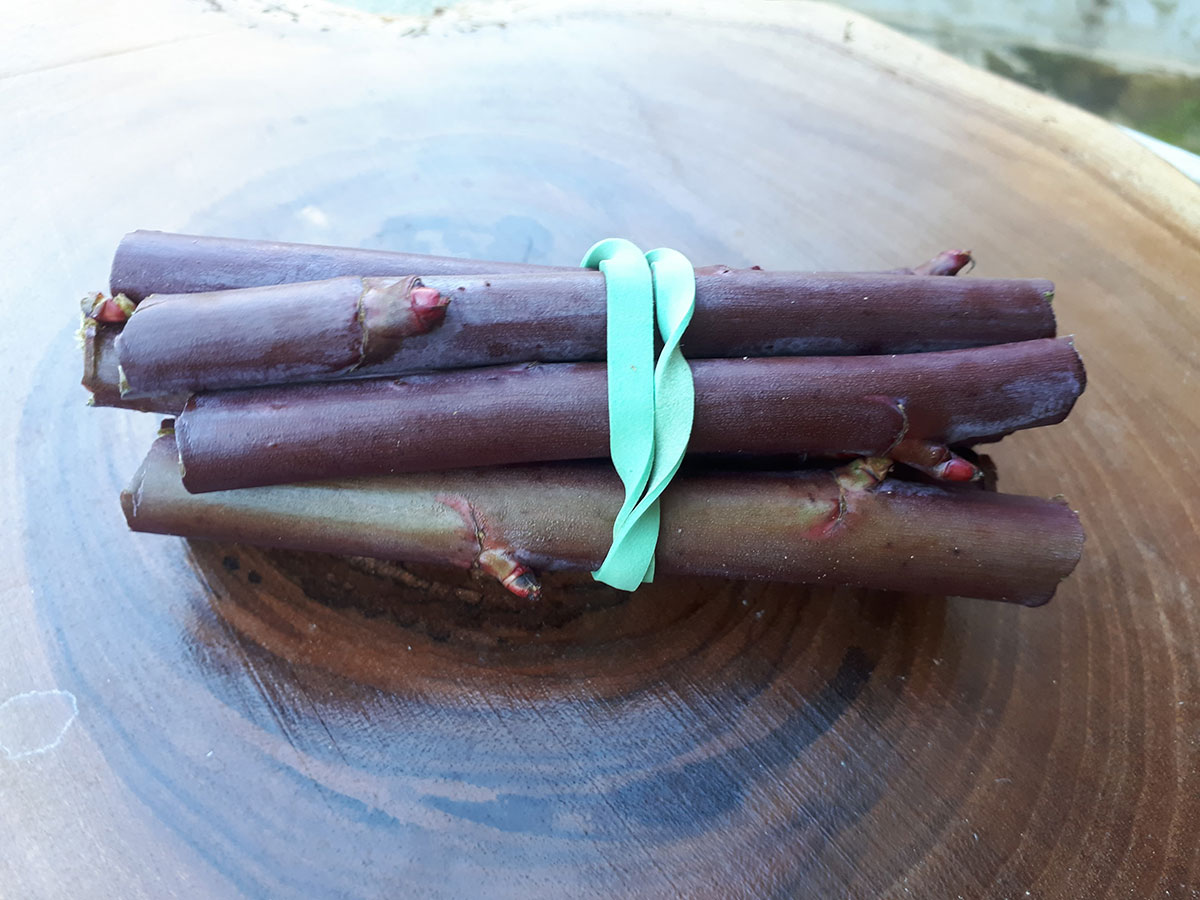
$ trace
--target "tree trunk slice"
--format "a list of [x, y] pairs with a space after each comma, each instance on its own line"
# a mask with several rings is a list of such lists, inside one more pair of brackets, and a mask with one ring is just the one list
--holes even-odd
[[[2, 67], [0, 158], [10, 218], [0, 240], [7, 275], [3, 478], [5, 651], [0, 654], [0, 881], [7, 896], [1018, 897], [1182, 896], [1199, 882], [1198, 819], [1200, 500], [1192, 484], [1200, 442], [1198, 188], [1101, 121], [954, 62], [838, 8], [802, 3], [620, 7], [586, 13], [534, 5], [457, 7], [421, 26], [329, 11], [264, 12], [261, 4], [122, 1], [114, 6], [26, 4]], [[615, 234], [715, 263], [832, 270], [894, 268], [949, 246], [971, 246], [983, 277], [1044, 276], [1056, 280], [1060, 333], [1076, 333], [1091, 385], [1067, 423], [1010, 438], [995, 449], [1005, 491], [1070, 497], [1090, 535], [1080, 567], [1048, 607], [1029, 610], [956, 599], [670, 578], [626, 596], [584, 579], [554, 579], [536, 609], [458, 572], [127, 534], [117, 497], [158, 427], [150, 415], [83, 409], [71, 298], [103, 287], [119, 236], [137, 226], [571, 265], [595, 239]]]

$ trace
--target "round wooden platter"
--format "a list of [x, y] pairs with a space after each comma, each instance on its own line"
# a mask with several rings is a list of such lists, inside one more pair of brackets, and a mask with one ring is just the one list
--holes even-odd
[[[1200, 190], [1102, 121], [965, 67], [838, 8], [802, 3], [615, 7], [594, 11], [497, 4], [457, 7], [427, 21], [385, 20], [325, 8], [127, 0], [99, 7], [75, 1], [19, 12], [0, 67], [3, 302], [3, 626], [0, 636], [0, 893], [14, 897], [670, 896], [1181, 897], [1199, 886], [1200, 753], [1198, 399]], [[593, 240], [610, 234], [683, 249], [696, 261], [798, 268], [889, 268], [964, 244], [977, 252], [979, 275], [1053, 277], [1062, 333], [1077, 333], [1091, 385], [1066, 424], [1009, 439], [995, 450], [1005, 491], [1069, 497], [1090, 536], [1081, 565], [1050, 605], [1031, 610], [957, 599], [668, 578], [628, 596], [581, 579], [557, 580], [534, 607], [457, 572], [127, 534], [116, 497], [157, 429], [150, 416], [84, 408], [74, 336], [76, 296], [102, 287], [118, 237], [137, 226], [571, 264]]]

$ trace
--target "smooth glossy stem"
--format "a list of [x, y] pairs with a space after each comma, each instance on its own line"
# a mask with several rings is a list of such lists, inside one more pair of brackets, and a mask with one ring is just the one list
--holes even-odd
[[[133, 398], [276, 383], [467, 368], [507, 363], [596, 361], [605, 358], [606, 306], [604, 275], [583, 269], [554, 273], [455, 277], [421, 276], [422, 284], [449, 300], [440, 326], [380, 345], [370, 356], [358, 356], [359, 322], [355, 317], [362, 280], [349, 278], [224, 292], [150, 297], [134, 313], [115, 345], [125, 380], [121, 395]], [[926, 352], [1037, 339], [1055, 334], [1054, 317], [1044, 297], [1052, 288], [1046, 281], [925, 278], [891, 274], [830, 275], [702, 268], [696, 273], [696, 309], [682, 347], [687, 358], [857, 355]]]
[[[113, 294], [123, 293], [136, 302], [154, 293], [188, 293], [320, 280], [346, 275], [375, 276], [491, 274], [553, 271], [556, 267], [436, 256], [390, 251], [179, 234], [154, 231], [136, 231], [124, 236], [115, 254], [110, 275], [110, 289]], [[966, 251], [946, 251], [920, 266], [897, 271], [915, 274], [955, 274], [970, 256], [954, 269], [953, 261]]]
[[115, 253], [110, 276], [110, 293], [123, 293], [136, 302], [152, 294], [204, 292], [329, 279], [341, 276], [384, 276], [478, 274], [553, 270], [549, 267], [365, 249], [179, 234], [140, 230], [125, 235]]
[[[189, 401], [176, 426], [187, 488], [199, 491], [400, 472], [607, 456], [609, 449], [606, 372], [603, 363], [576, 363], [472, 370], [404, 378], [262, 388], [197, 395]], [[690, 453], [889, 455], [898, 444], [964, 445], [998, 438], [1015, 430], [1057, 423], [1065, 418], [1084, 386], [1083, 366], [1069, 339], [1050, 339], [984, 348], [880, 357], [781, 357], [765, 359], [692, 361], [696, 398]]]

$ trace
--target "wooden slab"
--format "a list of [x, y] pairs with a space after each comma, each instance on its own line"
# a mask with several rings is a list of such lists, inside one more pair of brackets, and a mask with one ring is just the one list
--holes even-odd
[[[0, 80], [0, 251], [4, 280], [0, 581], [6, 618], [0, 641], [0, 890], [5, 896], [517, 897], [610, 896], [1015, 897], [1186, 896], [1200, 881], [1195, 840], [1200, 802], [1198, 398], [1200, 190], [1103, 122], [963, 66], [835, 7], [798, 3], [615, 7], [593, 12], [525, 4], [459, 8], [419, 25], [335, 13], [315, 5], [72, 0], [16, 14]], [[102, 287], [119, 235], [138, 226], [570, 264], [603, 235], [684, 249], [696, 260], [777, 267], [886, 268], [964, 244], [977, 252], [978, 274], [1051, 276], [1063, 332], [1077, 333], [1091, 386], [1067, 424], [1009, 439], [996, 450], [1006, 491], [1069, 496], [1090, 532], [1082, 566], [1047, 608], [1020, 609], [954, 599], [668, 579], [630, 597], [580, 581], [557, 583], [543, 606], [530, 610], [461, 574], [128, 535], [116, 497], [157, 428], [152, 418], [84, 408], [73, 335], [75, 297]]]

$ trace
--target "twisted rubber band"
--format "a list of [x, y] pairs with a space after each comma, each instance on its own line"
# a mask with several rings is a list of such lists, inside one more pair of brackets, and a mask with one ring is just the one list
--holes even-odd
[[[695, 308], [695, 271], [685, 255], [663, 247], [643, 254], [632, 242], [610, 238], [591, 247], [581, 265], [599, 269], [605, 276], [607, 299], [607, 360], [610, 448], [613, 464], [625, 487], [625, 500], [613, 524], [613, 542], [594, 579], [630, 592], [654, 577], [654, 556], [660, 528], [659, 498], [681, 465], [690, 438], [694, 415], [694, 385], [690, 368], [679, 347]], [[658, 358], [654, 363], [654, 323], [664, 343]]]

